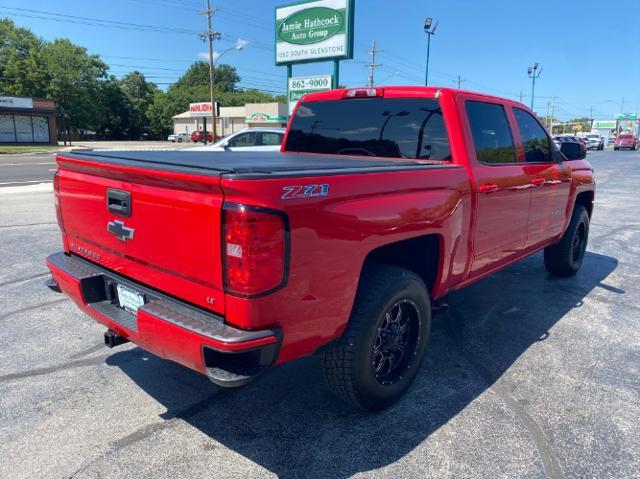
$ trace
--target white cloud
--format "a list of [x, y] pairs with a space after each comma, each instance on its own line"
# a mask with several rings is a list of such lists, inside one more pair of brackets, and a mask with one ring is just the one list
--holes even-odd
[[[209, 53], [207, 52], [199, 52], [197, 56], [199, 60], [208, 61], [209, 59]], [[213, 53], [213, 57], [214, 63], [217, 58], [218, 58], [220, 54], [219, 53], [214, 51]]]

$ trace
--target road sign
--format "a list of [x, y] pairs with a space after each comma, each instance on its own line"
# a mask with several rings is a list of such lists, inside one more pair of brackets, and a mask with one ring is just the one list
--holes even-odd
[[353, 9], [354, 0], [312, 0], [285, 6], [276, 7], [276, 65], [279, 65], [335, 59], [351, 59], [353, 55]]
[[314, 92], [330, 90], [332, 87], [332, 75], [316, 75], [318, 76], [295, 77], [289, 78], [288, 85], [289, 116], [292, 114], [297, 102], [303, 95]]

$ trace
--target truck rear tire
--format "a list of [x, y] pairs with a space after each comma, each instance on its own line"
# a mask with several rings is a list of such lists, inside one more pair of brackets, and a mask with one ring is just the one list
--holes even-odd
[[340, 340], [323, 351], [321, 356], [322, 364], [329, 388], [342, 399], [362, 409], [372, 411], [381, 410], [390, 406], [400, 398], [413, 381], [425, 354], [431, 327], [431, 304], [428, 290], [419, 276], [406, 269], [377, 263], [366, 265], [362, 273], [349, 323]]
[[544, 249], [544, 261], [546, 269], [551, 275], [559, 277], [568, 277], [573, 275], [580, 269], [586, 249], [588, 239], [589, 227], [589, 216], [585, 207], [576, 203], [570, 223], [567, 229], [559, 242]]

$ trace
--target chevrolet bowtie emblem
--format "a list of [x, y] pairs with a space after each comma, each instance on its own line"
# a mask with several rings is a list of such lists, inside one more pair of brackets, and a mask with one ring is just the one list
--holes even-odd
[[115, 235], [118, 239], [124, 242], [127, 240], [133, 240], [134, 236], [135, 229], [131, 228], [125, 226], [123, 222], [118, 220], [115, 220], [108, 223], [107, 231]]

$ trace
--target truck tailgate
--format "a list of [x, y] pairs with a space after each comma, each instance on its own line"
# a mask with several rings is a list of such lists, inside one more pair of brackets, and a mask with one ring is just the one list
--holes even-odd
[[[221, 221], [222, 193], [219, 187], [219, 176], [210, 172], [206, 175], [193, 172], [158, 170], [102, 162], [89, 156], [58, 155], [57, 192], [65, 244], [68, 251], [151, 287], [220, 313], [224, 313], [224, 301], [221, 256]], [[117, 207], [122, 200], [129, 203], [130, 213], [122, 214], [109, 209], [108, 196]]]

